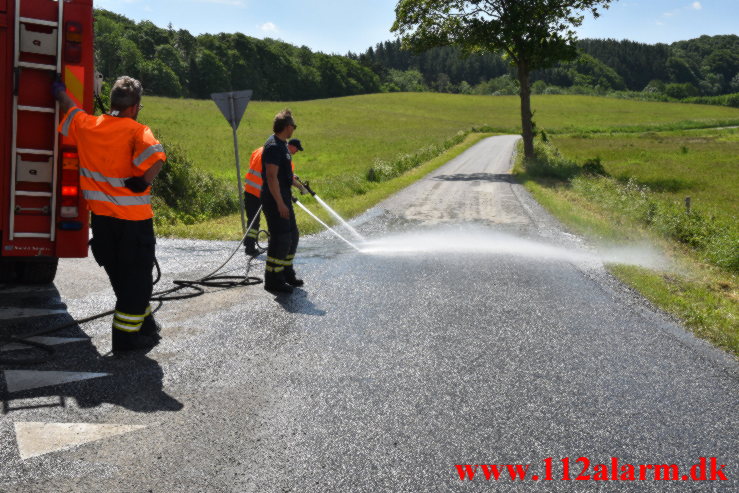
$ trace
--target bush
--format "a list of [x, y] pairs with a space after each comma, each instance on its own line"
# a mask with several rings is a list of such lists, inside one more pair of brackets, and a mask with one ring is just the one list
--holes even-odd
[[664, 236], [689, 246], [697, 251], [706, 261], [723, 268], [732, 273], [739, 273], [739, 244], [736, 239], [739, 235], [739, 227], [735, 224], [722, 222], [695, 209], [688, 213], [681, 202], [664, 200], [655, 195], [649, 188], [630, 178], [625, 184], [609, 177], [595, 177], [579, 176], [571, 180], [572, 189], [604, 207], [647, 226]]
[[699, 91], [693, 84], [689, 83], [671, 83], [665, 85], [664, 91], [667, 96], [677, 99], [684, 99], [690, 97], [697, 96]]
[[730, 94], [717, 96], [706, 96], [686, 98], [682, 102], [688, 103], [703, 104], [726, 106], [730, 107], [739, 108], [739, 93]]
[[554, 146], [549, 142], [544, 142], [537, 139], [535, 142], [535, 158], [524, 161], [524, 167], [527, 173], [533, 176], [552, 178], [563, 180], [567, 180], [573, 177], [579, 173], [580, 167], [575, 163], [564, 158]]
[[230, 184], [196, 168], [187, 158], [179, 147], [164, 143], [168, 160], [154, 182], [152, 191], [155, 214], [155, 224], [175, 224], [179, 222], [190, 224], [230, 214], [239, 211], [238, 193]]
[[583, 173], [590, 175], [605, 176], [609, 176], [602, 164], [600, 157], [587, 160], [583, 165], [582, 168]]

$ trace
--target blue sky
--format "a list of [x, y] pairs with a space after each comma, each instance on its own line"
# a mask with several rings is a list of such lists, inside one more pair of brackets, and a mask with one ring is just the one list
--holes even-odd
[[[323, 1], [297, 0], [268, 1], [264, 0], [94, 0], [95, 7], [111, 10], [137, 21], [150, 20], [160, 27], [165, 27], [171, 22], [175, 29], [185, 28], [193, 34], [227, 32], [239, 32], [259, 38], [269, 37], [283, 40], [296, 45], [305, 45], [315, 51], [344, 54], [348, 51], [362, 52], [379, 42], [394, 38], [389, 30], [394, 20], [395, 0], [327, 0]], [[580, 30], [580, 37], [627, 39], [648, 43], [669, 42], [697, 37], [703, 34], [739, 34], [739, 0], [618, 0], [596, 20], [587, 19]]]

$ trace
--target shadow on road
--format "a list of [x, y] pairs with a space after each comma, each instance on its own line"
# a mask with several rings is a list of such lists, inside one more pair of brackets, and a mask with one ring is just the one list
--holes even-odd
[[275, 301], [286, 311], [290, 313], [296, 313], [304, 315], [319, 316], [325, 316], [327, 312], [324, 310], [317, 307], [308, 297], [308, 293], [301, 289], [297, 289], [290, 295], [280, 295], [275, 298]]
[[508, 183], [512, 184], [516, 182], [511, 175], [507, 174], [476, 173], [470, 173], [468, 174], [439, 175], [432, 178], [433, 180], [444, 181], [473, 181], [496, 182]]
[[[163, 391], [163, 371], [160, 365], [141, 351], [129, 353], [123, 356], [101, 355], [89, 337], [66, 310], [55, 287], [50, 285], [41, 287], [21, 286], [0, 290], [5, 317], [0, 322], [0, 400], [3, 414], [24, 409], [66, 407], [68, 398], [74, 398], [79, 408], [93, 408], [105, 404], [113, 404], [136, 412], [179, 411], [184, 405]], [[57, 342], [64, 339], [74, 340], [66, 343], [47, 346], [46, 350], [36, 347], [18, 343], [16, 338], [42, 332], [42, 336], [56, 338]], [[53, 310], [53, 315], [27, 317], [29, 309]], [[62, 328], [48, 332], [56, 327]]]

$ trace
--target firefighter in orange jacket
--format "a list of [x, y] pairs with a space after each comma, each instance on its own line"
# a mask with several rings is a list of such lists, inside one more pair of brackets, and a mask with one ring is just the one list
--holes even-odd
[[[260, 197], [263, 185], [262, 174], [262, 154], [264, 147], [260, 147], [252, 152], [250, 159], [250, 164], [249, 169], [245, 176], [245, 184], [244, 188], [245, 192], [245, 206], [247, 217], [247, 225], [252, 225], [247, 232], [245, 243], [245, 253], [250, 256], [257, 256], [262, 252], [256, 247], [256, 243], [260, 226], [260, 217], [257, 215], [261, 207], [261, 202]], [[299, 139], [291, 139], [288, 143], [288, 149], [291, 155], [295, 155], [298, 151], [304, 151], [303, 147]], [[295, 175], [292, 185], [300, 190], [302, 194], [308, 193]], [[295, 165], [294, 160], [292, 166], [294, 171]]]
[[80, 185], [91, 213], [92, 240], [91, 247], [94, 258], [106, 271], [116, 296], [115, 314], [112, 325], [112, 349], [114, 353], [152, 347], [159, 342], [159, 326], [154, 319], [149, 302], [153, 288], [152, 270], [155, 258], [155, 237], [153, 228], [150, 185], [161, 169], [166, 158], [163, 148], [148, 127], [137, 122], [143, 90], [140, 81], [124, 75], [116, 80], [110, 94], [111, 113], [96, 117], [75, 106], [60, 82], [54, 84], [53, 93], [65, 115], [59, 126], [59, 131], [76, 144], [80, 158]]

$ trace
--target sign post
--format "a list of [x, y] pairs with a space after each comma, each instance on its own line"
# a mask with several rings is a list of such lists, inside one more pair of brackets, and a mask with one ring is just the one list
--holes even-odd
[[252, 90], [243, 90], [221, 93], [212, 93], [211, 97], [231, 126], [232, 127], [237, 176], [237, 183], [239, 194], [239, 203], [241, 215], [242, 230], [242, 234], [246, 234], [246, 223], [244, 207], [243, 188], [238, 145], [237, 136], [237, 129], [253, 92]]

